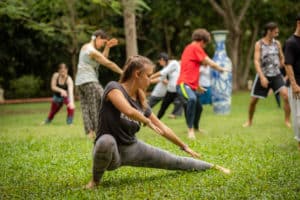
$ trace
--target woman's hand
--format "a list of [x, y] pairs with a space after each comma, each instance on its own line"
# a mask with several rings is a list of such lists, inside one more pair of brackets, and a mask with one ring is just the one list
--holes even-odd
[[267, 88], [269, 83], [267, 78], [265, 77], [261, 77], [260, 80], [262, 87]]
[[62, 97], [67, 97], [67, 91], [63, 90], [62, 91], [61, 89], [60, 94]]
[[227, 67], [222, 67], [222, 71], [220, 72], [231, 72], [232, 70], [232, 68], [230, 67], [225, 66]]
[[201, 86], [198, 86], [197, 91], [198, 92], [201, 94], [205, 93], [207, 90], [207, 89]]
[[69, 102], [68, 106], [67, 104], [68, 108], [73, 109], [75, 109], [75, 104], [73, 102]]
[[118, 44], [118, 40], [115, 38], [113, 38], [111, 39], [106, 42], [106, 46], [110, 48], [117, 45]]
[[196, 158], [200, 158], [201, 156], [201, 155], [194, 151], [190, 148], [187, 146], [184, 148], [183, 147], [183, 151], [184, 151], [192, 156], [192, 157]]
[[295, 99], [300, 99], [300, 87], [296, 84], [292, 85], [290, 86], [292, 86], [293, 96]]

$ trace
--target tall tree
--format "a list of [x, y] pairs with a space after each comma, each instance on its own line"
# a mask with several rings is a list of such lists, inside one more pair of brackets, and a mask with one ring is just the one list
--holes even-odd
[[137, 12], [140, 12], [146, 9], [150, 11], [150, 7], [142, 0], [122, 0], [123, 13], [124, 27], [125, 34], [126, 50], [126, 56], [127, 58], [133, 55], [137, 55], [138, 53], [137, 35], [136, 24], [136, 16]]
[[133, 55], [137, 55], [138, 53], [137, 41], [136, 30], [136, 25], [135, 6], [135, 0], [122, 0], [123, 9], [124, 27], [125, 34], [126, 48], [126, 56], [127, 58]]
[[[225, 28], [229, 30], [230, 33], [228, 38], [230, 43], [229, 48], [229, 55], [232, 61], [233, 69], [232, 74], [233, 72], [233, 88], [234, 90], [239, 89], [237, 69], [241, 63], [239, 59], [240, 59], [240, 53], [239, 49], [240, 49], [242, 30], [241, 32], [241, 23], [243, 20], [250, 5], [251, 0], [246, 0], [241, 2], [244, 2], [238, 7], [239, 6], [234, 6], [233, 1], [234, 0], [220, 0], [220, 4], [215, 0], [209, 0], [210, 3], [214, 10], [223, 18], [224, 22]], [[235, 0], [235, 5], [237, 5], [236, 2]]]

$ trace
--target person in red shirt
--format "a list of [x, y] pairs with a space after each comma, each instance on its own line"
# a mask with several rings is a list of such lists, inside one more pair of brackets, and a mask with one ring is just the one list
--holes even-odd
[[186, 121], [188, 128], [188, 138], [195, 139], [194, 129], [199, 130], [199, 124], [200, 118], [202, 111], [202, 106], [199, 99], [200, 97], [200, 93], [204, 91], [202, 87], [199, 87], [199, 69], [200, 65], [208, 65], [213, 68], [220, 72], [229, 71], [229, 69], [220, 66], [209, 57], [204, 50], [204, 49], [211, 39], [210, 34], [206, 29], [195, 29], [192, 35], [192, 42], [186, 46], [182, 54], [181, 59], [181, 65], [180, 74], [178, 79], [176, 88], [179, 95], [183, 97], [185, 108], [185, 113]]

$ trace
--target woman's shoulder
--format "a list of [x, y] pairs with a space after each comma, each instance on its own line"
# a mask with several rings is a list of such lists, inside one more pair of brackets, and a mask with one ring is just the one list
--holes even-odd
[[107, 94], [109, 93], [113, 90], [116, 89], [121, 91], [122, 92], [123, 92], [122, 87], [120, 83], [116, 81], [110, 81], [105, 87], [103, 96], [109, 95]]
[[73, 82], [73, 80], [71, 76], [69, 75], [68, 74], [67, 81], [68, 82], [74, 83]]
[[108, 83], [107, 84], [105, 88], [105, 90], [117, 89], [121, 89], [121, 84], [119, 82], [115, 81], [111, 81]]
[[58, 72], [54, 72], [52, 76], [52, 78], [56, 78], [56, 80], [59, 76], [59, 73]]
[[89, 43], [87, 43], [83, 45], [81, 49], [81, 51], [88, 51], [97, 50]]

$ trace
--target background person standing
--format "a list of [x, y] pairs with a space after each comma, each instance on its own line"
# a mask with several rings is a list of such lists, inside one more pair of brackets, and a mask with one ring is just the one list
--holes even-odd
[[294, 33], [291, 37], [289, 37], [285, 44], [284, 54], [285, 56], [285, 66], [286, 72], [290, 82], [290, 85], [288, 91], [289, 100], [291, 108], [292, 114], [292, 119], [295, 136], [295, 138], [298, 142], [298, 149], [300, 152], [300, 12], [296, 17], [296, 29]]
[[[188, 137], [194, 140], [195, 136], [194, 131], [199, 129], [199, 124], [202, 111], [202, 106], [199, 99], [201, 94], [198, 92], [199, 86], [199, 69], [200, 65], [208, 65], [213, 68], [220, 72], [229, 71], [229, 69], [221, 67], [208, 56], [204, 50], [204, 49], [211, 39], [210, 34], [206, 29], [195, 29], [192, 35], [192, 42], [186, 46], [182, 54], [181, 59], [180, 73], [178, 78], [177, 83], [176, 89], [178, 94], [184, 99], [185, 111], [186, 122], [188, 127]], [[200, 92], [203, 92], [201, 87]]]
[[66, 123], [69, 125], [73, 123], [74, 112], [75, 108], [74, 97], [74, 86], [72, 78], [68, 75], [68, 68], [66, 64], [61, 62], [58, 66], [58, 72], [56, 72], [52, 75], [51, 82], [51, 90], [54, 92], [51, 104], [51, 107], [48, 116], [44, 122], [41, 124], [50, 124], [53, 119], [55, 115], [61, 108], [64, 103], [67, 107], [67, 114]]
[[[122, 70], [113, 62], [108, 59], [109, 52], [110, 48], [118, 44], [118, 41], [114, 38], [109, 40], [107, 35], [103, 30], [99, 29], [93, 33], [92, 37], [89, 43], [84, 44], [80, 50], [78, 66], [78, 70], [76, 75], [75, 84], [78, 88], [80, 99], [85, 132], [91, 139], [95, 138], [95, 132], [97, 129], [97, 120], [98, 114], [100, 107], [101, 101], [101, 97], [103, 93], [103, 89], [98, 79], [98, 69], [100, 64], [108, 68], [117, 73], [122, 74]], [[105, 47], [102, 53], [97, 50], [104, 46]]]
[[284, 101], [285, 123], [287, 127], [291, 127], [290, 120], [290, 108], [288, 100], [287, 88], [286, 88], [284, 79], [280, 71], [280, 66], [284, 64], [284, 57], [280, 42], [274, 39], [279, 35], [279, 29], [276, 23], [270, 22], [265, 25], [264, 30], [264, 36], [260, 40], [256, 42], [255, 46], [254, 55], [254, 60], [255, 68], [257, 73], [252, 87], [251, 93], [251, 97], [248, 110], [248, 119], [243, 125], [243, 127], [248, 127], [252, 125], [253, 118], [256, 106], [260, 98], [266, 98], [271, 87], [274, 93], [280, 93]]

